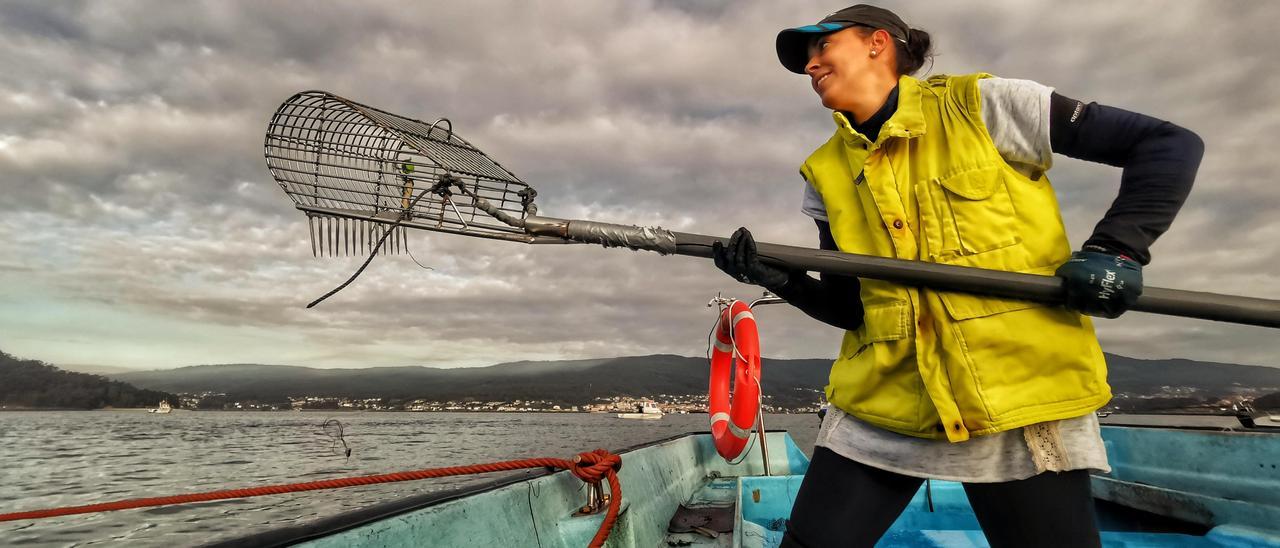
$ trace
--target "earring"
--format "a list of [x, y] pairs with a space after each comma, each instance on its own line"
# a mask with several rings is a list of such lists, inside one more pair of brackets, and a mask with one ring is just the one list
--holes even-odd
[[879, 53], [873, 49], [870, 53], [871, 56], [874, 57]]

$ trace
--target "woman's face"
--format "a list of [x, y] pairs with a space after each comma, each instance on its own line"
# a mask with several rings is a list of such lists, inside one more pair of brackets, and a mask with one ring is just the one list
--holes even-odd
[[831, 110], [854, 111], [852, 104], [860, 87], [858, 81], [870, 75], [874, 59], [871, 54], [873, 33], [864, 38], [855, 26], [817, 38], [810, 46], [809, 51], [810, 58], [806, 66], [806, 72], [811, 78], [811, 85], [820, 98], [823, 105]]

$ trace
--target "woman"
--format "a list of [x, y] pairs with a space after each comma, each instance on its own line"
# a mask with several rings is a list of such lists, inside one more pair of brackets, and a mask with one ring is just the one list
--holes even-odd
[[[716, 265], [739, 281], [762, 285], [820, 321], [847, 330], [825, 394], [833, 409], [824, 419], [810, 466], [795, 503], [783, 546], [872, 546], [895, 520], [926, 478], [960, 481], [992, 546], [1100, 546], [1089, 483], [1089, 470], [1109, 470], [1094, 411], [1111, 399], [1103, 357], [1087, 314], [1115, 318], [1137, 299], [1150, 244], [1167, 229], [1188, 193], [1204, 148], [1197, 135], [1164, 121], [1062, 96], [1035, 82], [994, 78], [983, 74], [912, 79], [930, 55], [930, 37], [885, 9], [859, 4], [828, 16], [816, 25], [783, 30], [776, 39], [779, 58], [785, 68], [808, 76], [823, 105], [832, 110], [837, 130], [799, 169], [807, 182], [802, 211], [816, 220], [822, 249], [1063, 277], [1068, 306], [1051, 306], [829, 275], [818, 278], [761, 263], [745, 227], [715, 250]], [[1118, 197], [1079, 251], [1071, 252], [1047, 171], [1054, 153], [1123, 167]]]

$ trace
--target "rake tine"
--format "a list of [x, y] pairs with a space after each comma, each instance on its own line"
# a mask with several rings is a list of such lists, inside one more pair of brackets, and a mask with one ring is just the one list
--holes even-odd
[[344, 218], [343, 221], [343, 232], [346, 243], [346, 248], [347, 256], [352, 256], [352, 231], [351, 220]]
[[309, 239], [311, 244], [311, 248], [313, 252], [313, 258], [317, 257], [316, 239], [315, 238], [313, 218], [312, 216], [307, 216], [308, 224], [308, 229]]
[[338, 256], [339, 250], [339, 246], [337, 226], [337, 218], [331, 218], [329, 224], [331, 252], [331, 257], [335, 257]]
[[324, 221], [324, 217], [316, 217], [316, 224], [315, 239], [319, 252], [319, 257], [325, 257]]

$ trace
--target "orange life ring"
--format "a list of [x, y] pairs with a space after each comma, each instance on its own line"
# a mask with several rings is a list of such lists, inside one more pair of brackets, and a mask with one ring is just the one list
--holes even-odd
[[[749, 305], [742, 301], [734, 301], [722, 311], [715, 330], [714, 347], [710, 363], [709, 410], [712, 436], [718, 453], [724, 458], [731, 461], [741, 455], [756, 423], [760, 405], [760, 383], [761, 363], [759, 339], [757, 325]], [[731, 397], [730, 391], [730, 379], [732, 375], [734, 389]]]

